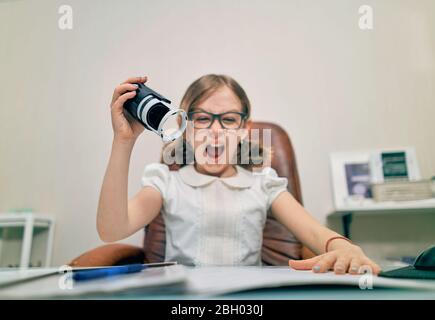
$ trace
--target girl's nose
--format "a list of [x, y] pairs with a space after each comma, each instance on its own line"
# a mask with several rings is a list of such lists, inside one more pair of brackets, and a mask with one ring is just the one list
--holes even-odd
[[219, 139], [224, 135], [224, 131], [220, 124], [217, 118], [209, 129], [210, 130], [210, 134], [215, 141], [215, 143], [218, 143]]
[[222, 131], [222, 128], [218, 120], [216, 119], [212, 124], [210, 128], [211, 132], [215, 135], [218, 135], [219, 132]]

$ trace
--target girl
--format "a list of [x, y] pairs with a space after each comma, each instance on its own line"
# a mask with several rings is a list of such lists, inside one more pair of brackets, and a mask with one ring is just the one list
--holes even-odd
[[279, 177], [270, 166], [255, 174], [251, 170], [251, 165], [235, 165], [221, 159], [233, 159], [240, 146], [223, 143], [233, 132], [251, 127], [249, 100], [241, 86], [231, 77], [220, 75], [206, 75], [192, 83], [182, 99], [181, 106], [188, 114], [195, 131], [206, 130], [211, 138], [209, 143], [205, 144], [195, 138], [192, 144], [185, 141], [194, 151], [195, 163], [182, 166], [178, 171], [170, 171], [167, 165], [156, 163], [146, 166], [142, 178], [142, 189], [129, 201], [127, 191], [129, 162], [134, 143], [144, 129], [138, 122], [126, 120], [123, 111], [125, 101], [135, 96], [136, 83], [146, 83], [147, 77], [130, 78], [115, 88], [111, 104], [111, 113], [114, 136], [111, 155], [102, 186], [97, 215], [97, 228], [101, 239], [106, 242], [115, 241], [128, 237], [148, 224], [162, 211], [166, 227], [166, 260], [174, 260], [186, 265], [261, 265], [262, 233], [268, 211], [306, 246], [319, 255], [308, 260], [289, 261], [291, 268], [324, 272], [332, 269], [338, 274], [362, 272], [362, 266], [369, 267], [374, 274], [381, 272], [379, 266], [368, 258], [359, 247], [319, 223], [299, 204], [287, 190], [287, 179]]

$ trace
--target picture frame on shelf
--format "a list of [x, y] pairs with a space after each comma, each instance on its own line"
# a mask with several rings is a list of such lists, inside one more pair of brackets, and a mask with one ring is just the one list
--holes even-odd
[[372, 202], [371, 179], [370, 165], [371, 153], [370, 149], [365, 151], [335, 152], [330, 154], [331, 173], [334, 197], [334, 203], [336, 208], [341, 208], [354, 205], [363, 206]]
[[417, 160], [415, 149], [411, 147], [407, 147], [405, 148], [386, 149], [378, 150], [374, 150], [371, 154], [370, 160], [371, 180], [372, 184], [396, 181], [417, 181], [421, 179], [420, 172]]

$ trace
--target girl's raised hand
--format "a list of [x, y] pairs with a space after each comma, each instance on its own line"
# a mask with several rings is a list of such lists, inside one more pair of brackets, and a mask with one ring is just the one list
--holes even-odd
[[299, 270], [313, 270], [313, 272], [320, 273], [326, 272], [332, 270], [337, 274], [344, 274], [348, 272], [351, 274], [359, 274], [364, 273], [370, 270], [372, 274], [378, 274], [381, 270], [381, 268], [364, 254], [360, 247], [350, 244], [348, 246], [334, 250], [328, 252], [306, 260], [289, 260], [289, 266], [294, 269]]
[[133, 77], [120, 84], [115, 88], [110, 106], [111, 110], [112, 125], [115, 139], [128, 142], [134, 142], [139, 135], [144, 131], [144, 127], [137, 121], [133, 119], [127, 119], [125, 115], [123, 106], [126, 101], [132, 98], [136, 95], [137, 83], [145, 83], [148, 77], [144, 76], [142, 77]]

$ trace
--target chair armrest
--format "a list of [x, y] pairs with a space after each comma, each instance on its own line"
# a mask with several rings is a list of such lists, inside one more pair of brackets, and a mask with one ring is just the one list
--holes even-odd
[[72, 267], [85, 267], [106, 266], [121, 265], [126, 264], [141, 263], [145, 263], [145, 256], [142, 248], [126, 244], [115, 243], [100, 246], [96, 248], [86, 252], [72, 260], [72, 261], [67, 264]]

